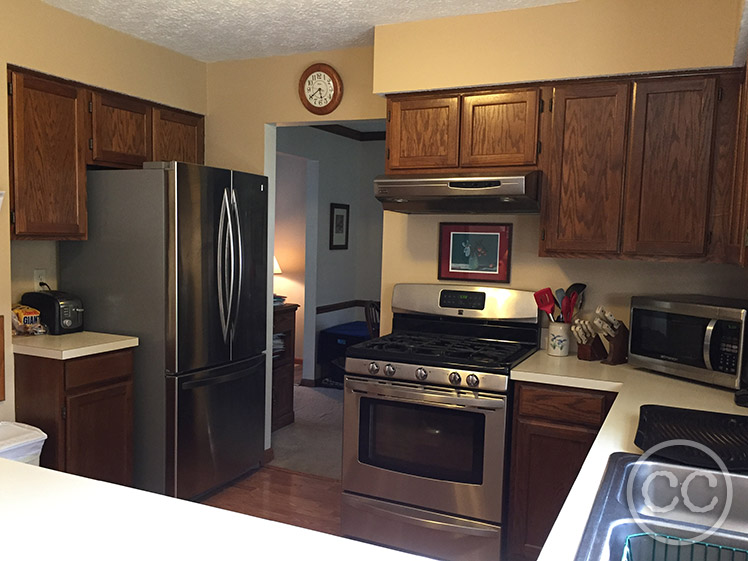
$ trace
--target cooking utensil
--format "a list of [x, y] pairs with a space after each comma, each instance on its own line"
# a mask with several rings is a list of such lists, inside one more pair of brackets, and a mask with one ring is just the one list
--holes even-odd
[[580, 328], [576, 325], [572, 325], [571, 327], [571, 331], [574, 336], [576, 341], [578, 345], [580, 345], [584, 344], [584, 339], [581, 333], [580, 332]]
[[571, 318], [571, 302], [568, 296], [565, 296], [562, 302], [561, 310], [562, 314], [562, 319], [564, 323], [569, 323]]
[[598, 327], [603, 333], [612, 338], [616, 336], [616, 331], [605, 321], [599, 317], [595, 317], [593, 321], [594, 325]]
[[586, 284], [580, 283], [574, 283], [568, 287], [566, 291], [566, 296], [571, 298], [571, 294], [575, 293], [578, 295], [577, 300], [577, 304], [580, 309], [583, 301], [583, 294], [586, 288]]
[[579, 294], [577, 293], [572, 293], [571, 297], [569, 298], [570, 302], [569, 307], [569, 320], [567, 321], [571, 321], [575, 312], [575, 310], [578, 299]]
[[556, 303], [559, 308], [561, 308], [561, 303], [562, 303], [565, 296], [565, 292], [564, 289], [560, 288], [555, 291], [555, 293]]
[[551, 322], [555, 321], [554, 317], [555, 301], [554, 296], [550, 288], [544, 288], [534, 293], [534, 296], [539, 309], [547, 313]]

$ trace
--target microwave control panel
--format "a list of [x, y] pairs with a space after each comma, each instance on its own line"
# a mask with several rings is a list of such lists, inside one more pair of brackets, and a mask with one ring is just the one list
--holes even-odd
[[741, 324], [739, 322], [725, 321], [718, 321], [715, 325], [711, 348], [710, 357], [713, 369], [722, 372], [733, 374], [737, 373], [740, 345]]

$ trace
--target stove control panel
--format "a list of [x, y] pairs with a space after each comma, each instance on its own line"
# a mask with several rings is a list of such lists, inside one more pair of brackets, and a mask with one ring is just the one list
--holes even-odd
[[476, 310], [483, 310], [485, 306], [486, 296], [485, 292], [460, 291], [456, 290], [442, 290], [439, 299], [439, 305], [443, 308], [471, 309]]
[[392, 362], [380, 362], [373, 360], [347, 357], [345, 367], [347, 373], [367, 376], [375, 378], [388, 378], [413, 382], [420, 382], [431, 385], [437, 385], [473, 390], [501, 392], [507, 392], [509, 375], [429, 366], [420, 366], [412, 364]]

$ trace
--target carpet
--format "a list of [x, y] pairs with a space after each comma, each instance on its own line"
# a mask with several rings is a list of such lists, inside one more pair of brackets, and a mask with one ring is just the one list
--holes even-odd
[[295, 422], [272, 433], [271, 440], [274, 458], [269, 465], [280, 467], [299, 472], [313, 474], [337, 479], [341, 478], [342, 445], [343, 390], [318, 387], [294, 386], [294, 404]]

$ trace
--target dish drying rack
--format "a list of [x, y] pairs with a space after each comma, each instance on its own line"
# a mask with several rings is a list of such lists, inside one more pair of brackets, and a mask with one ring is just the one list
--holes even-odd
[[626, 542], [622, 561], [748, 561], [748, 550], [718, 545], [660, 534], [651, 533], [629, 535]]

